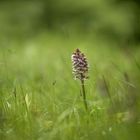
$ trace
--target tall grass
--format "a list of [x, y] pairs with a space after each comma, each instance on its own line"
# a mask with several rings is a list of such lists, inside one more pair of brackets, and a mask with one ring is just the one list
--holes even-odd
[[[24, 140], [28, 139], [39, 140], [43, 140], [47, 139], [54, 140], [67, 140], [104, 139], [129, 140], [133, 139], [138, 140], [140, 137], [139, 132], [140, 122], [139, 117], [140, 113], [139, 109], [140, 105], [139, 86], [140, 79], [139, 74], [139, 62], [134, 60], [139, 60], [139, 49], [132, 49], [135, 58], [126, 55], [125, 51], [111, 44], [98, 41], [93, 42], [92, 40], [79, 38], [75, 39], [72, 37], [67, 39], [56, 35], [45, 35], [45, 34], [32, 40], [23, 42], [17, 42], [17, 40], [9, 43], [7, 47], [1, 47], [0, 56], [0, 135], [0, 140]], [[82, 99], [80, 95], [80, 85], [78, 81], [74, 81], [71, 72], [71, 60], [69, 59], [73, 50], [77, 47], [84, 51], [88, 56], [90, 64], [90, 72], [89, 70], [90, 79], [86, 81], [87, 98], [88, 106], [90, 111], [88, 114], [85, 112], [81, 103]]]

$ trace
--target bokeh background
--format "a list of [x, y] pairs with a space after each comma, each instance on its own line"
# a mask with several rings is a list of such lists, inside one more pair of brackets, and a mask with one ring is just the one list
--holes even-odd
[[66, 37], [71, 36], [78, 34], [82, 35], [86, 37], [95, 37], [103, 39], [110, 41], [114, 41], [121, 44], [119, 46], [127, 47], [131, 43], [138, 43], [140, 38], [139, 15], [140, 10], [139, 5], [140, 5], [138, 0], [127, 0], [129, 1], [124, 0], [120, 1], [121, 0], [109, 0], [105, 1], [101, 0], [83, 0], [79, 1], [69, 0], [63, 1], [65, 0], [39, 0], [41, 1], [36, 0], [32, 1], [14, 0], [13, 1], [7, 0], [0, 0], [0, 21], [1, 39], [12, 39], [18, 37], [18, 39], [26, 39], [35, 37], [41, 33], [47, 30], [60, 33]]
[[[39, 140], [43, 140], [47, 139], [52, 140], [83, 140], [87, 139], [116, 140], [140, 140], [140, 94], [140, 31], [140, 4], [139, 0], [0, 0], [0, 140], [24, 140], [28, 139]], [[89, 110], [89, 115], [84, 110], [82, 99], [80, 92], [80, 83], [73, 78], [71, 64], [71, 54], [77, 47], [86, 55], [90, 65], [89, 74], [89, 78], [85, 84], [87, 95], [87, 99]]]

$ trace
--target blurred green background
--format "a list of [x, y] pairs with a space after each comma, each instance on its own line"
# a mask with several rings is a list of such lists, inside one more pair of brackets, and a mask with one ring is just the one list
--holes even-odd
[[71, 36], [74, 34], [81, 34], [87, 37], [92, 37], [96, 36], [98, 38], [104, 38], [110, 41], [120, 42], [122, 46], [128, 45], [128, 43], [134, 43], [139, 42], [140, 34], [139, 19], [140, 21], [140, 4], [138, 0], [127, 0], [129, 1], [121, 0], [123, 1], [117, 0], [105, 0], [107, 1], [99, 0], [83, 0], [79, 1], [69, 0], [39, 0], [41, 1], [36, 0], [32, 1], [24, 0], [0, 0], [0, 21], [1, 38], [10, 38], [14, 37], [25, 38], [34, 37], [41, 33], [42, 31], [47, 30], [61, 33], [65, 36]]
[[[140, 2], [136, 0], [46, 0], [0, 0], [0, 140], [26, 140], [30, 139], [37, 140], [83, 140], [87, 139], [90, 140], [94, 139], [105, 140], [140, 140], [140, 94], [140, 40]], [[71, 64], [71, 54], [77, 47], [86, 55], [90, 65], [89, 74], [89, 78], [85, 83], [89, 113], [85, 112], [80, 94], [80, 82], [73, 79]]]

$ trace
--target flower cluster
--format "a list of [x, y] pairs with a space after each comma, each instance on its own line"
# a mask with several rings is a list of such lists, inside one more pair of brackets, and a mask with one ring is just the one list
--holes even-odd
[[79, 49], [75, 49], [77, 50], [72, 54], [71, 58], [72, 60], [73, 75], [74, 73], [75, 79], [77, 79], [84, 80], [88, 78], [87, 73], [88, 75], [88, 68], [89, 68], [87, 60], [84, 54], [82, 53], [81, 52]]

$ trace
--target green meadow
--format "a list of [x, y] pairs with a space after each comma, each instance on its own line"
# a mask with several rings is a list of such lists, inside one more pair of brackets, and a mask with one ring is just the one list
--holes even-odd
[[[18, 9], [6, 12], [10, 6], [6, 2], [5, 7], [1, 5], [0, 19], [4, 19], [0, 24], [1, 33], [0, 34], [0, 140], [94, 140], [140, 140], [140, 60], [140, 47], [139, 43], [130, 42], [123, 42], [124, 37], [120, 39], [111, 35], [101, 35], [99, 31], [95, 31], [95, 34], [90, 31], [83, 31], [77, 22], [73, 21], [69, 26], [65, 25], [64, 30], [59, 30], [59, 24], [51, 29], [40, 29], [36, 32], [36, 25], [32, 30], [30, 23], [27, 22], [34, 19], [33, 15], [38, 15], [31, 11], [37, 11], [36, 5], [32, 10], [25, 4], [22, 9]], [[71, 54], [78, 48], [86, 55], [89, 65], [89, 78], [85, 82], [86, 95], [87, 99], [88, 111], [85, 110], [81, 93], [81, 84], [79, 80], [75, 80], [72, 70]], [[26, 20], [25, 16], [18, 18], [18, 11], [26, 9], [28, 15]], [[9, 16], [14, 22], [14, 17], [20, 20], [19, 24], [10, 21]], [[120, 29], [120, 37], [125, 35], [121, 32], [126, 32], [122, 29], [126, 26], [122, 26]], [[103, 4], [97, 3], [96, 7]], [[106, 33], [109, 31], [102, 30]]]
[[[2, 48], [0, 54], [1, 67], [0, 68], [0, 90], [1, 94], [0, 103], [0, 133], [1, 139], [7, 139], [11, 140], [20, 139], [61, 139], [59, 140], [72, 139], [117, 139], [121, 140], [135, 139], [139, 139], [139, 129], [140, 125], [139, 114], [140, 101], [139, 90], [140, 75], [139, 74], [140, 69], [139, 66], [139, 49], [134, 49], [124, 50], [115, 46], [95, 40], [86, 39], [80, 38], [76, 39], [72, 37], [67, 39], [62, 36], [54, 35], [48, 35], [44, 34], [34, 39], [24, 42], [11, 42], [10, 46]], [[75, 80], [74, 79], [72, 73], [71, 55], [75, 48], [80, 48], [87, 56], [90, 67], [89, 72], [89, 79], [85, 81], [86, 92], [89, 111], [88, 114], [84, 108], [82, 98], [80, 92], [80, 82]], [[23, 46], [19, 49], [17, 46]]]

